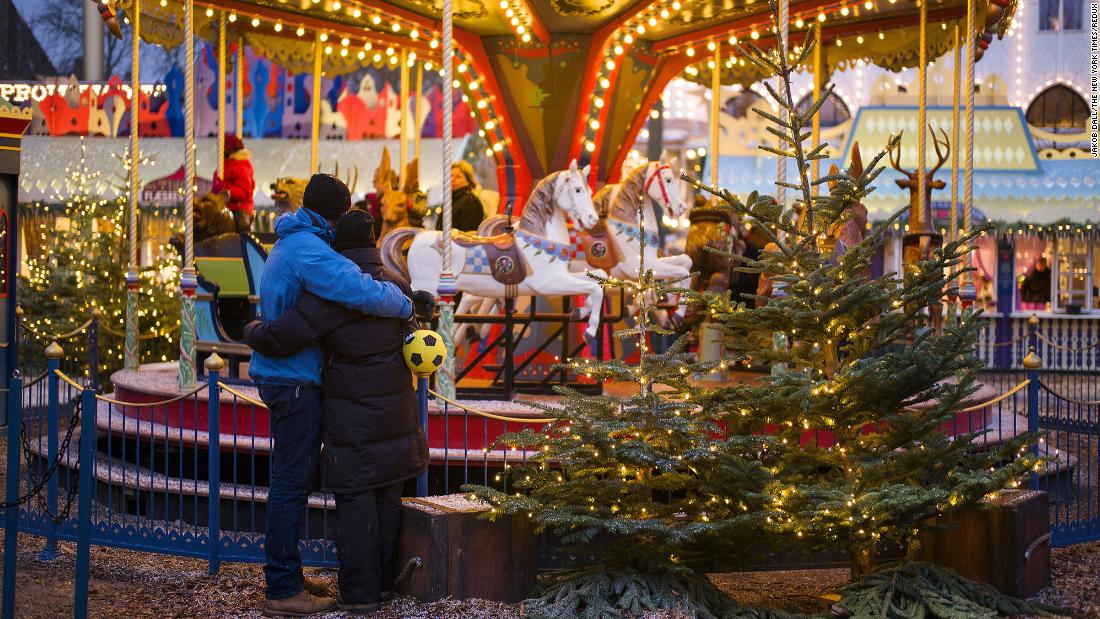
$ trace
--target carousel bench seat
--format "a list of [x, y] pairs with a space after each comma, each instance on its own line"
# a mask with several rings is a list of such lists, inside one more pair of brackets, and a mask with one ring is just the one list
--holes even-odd
[[[240, 365], [250, 358], [252, 351], [250, 347], [230, 337], [226, 332], [219, 317], [218, 302], [220, 290], [218, 285], [199, 276], [196, 294], [196, 322], [195, 327], [196, 351], [204, 358], [216, 349], [219, 355], [226, 359], [230, 377], [236, 379], [240, 377]], [[201, 357], [198, 361], [201, 366]]]

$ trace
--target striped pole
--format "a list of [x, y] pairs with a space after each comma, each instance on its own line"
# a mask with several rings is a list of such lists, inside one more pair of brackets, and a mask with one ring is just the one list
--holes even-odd
[[139, 77], [140, 61], [140, 26], [141, 0], [133, 0], [131, 21], [132, 25], [132, 42], [131, 99], [130, 103], [131, 121], [129, 141], [130, 163], [129, 175], [128, 218], [129, 262], [126, 277], [126, 306], [124, 352], [124, 367], [131, 369], [137, 368], [140, 364], [138, 310], [138, 294], [139, 286], [138, 263], [138, 212], [140, 192], [139, 165], [140, 158], [138, 146], [141, 86]]
[[446, 360], [437, 373], [436, 383], [440, 394], [449, 398], [455, 397], [455, 347], [452, 335], [454, 315], [454, 296], [456, 292], [456, 279], [452, 271], [452, 244], [450, 240], [452, 229], [452, 185], [451, 181], [453, 114], [453, 41], [452, 37], [453, 23], [453, 0], [443, 0], [442, 38], [443, 94], [442, 177], [443, 181], [442, 234], [442, 270], [437, 291], [440, 297], [439, 310], [439, 330], [447, 350]]
[[190, 390], [194, 385], [196, 378], [195, 337], [195, 292], [197, 288], [197, 277], [194, 265], [194, 221], [195, 171], [194, 100], [194, 31], [193, 0], [183, 0], [184, 14], [185, 66], [185, 171], [184, 218], [185, 229], [184, 242], [184, 266], [181, 276], [182, 311], [178, 384], [181, 390]]

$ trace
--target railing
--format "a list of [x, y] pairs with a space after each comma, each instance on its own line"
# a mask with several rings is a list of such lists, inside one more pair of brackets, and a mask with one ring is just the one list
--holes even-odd
[[[214, 573], [222, 561], [262, 561], [271, 446], [267, 409], [252, 387], [222, 383], [222, 363], [216, 354], [207, 359], [205, 381], [189, 392], [157, 400], [98, 394], [92, 381], [68, 374], [59, 346], [49, 346], [45, 372], [25, 380], [17, 374], [9, 384], [6, 519], [5, 613], [14, 591], [15, 532], [22, 530], [44, 536], [43, 560], [56, 556], [58, 539], [78, 541], [77, 592], [87, 583], [87, 545], [92, 543], [205, 559]], [[1011, 369], [981, 376], [982, 386], [942, 429], [949, 434], [979, 433], [978, 449], [995, 449], [1025, 430], [1042, 434], [1032, 453], [1046, 459], [1023, 483], [1049, 492], [1054, 545], [1100, 537], [1100, 443], [1100, 412], [1095, 373], [1041, 369], [1036, 347], [1027, 355]], [[429, 442], [431, 467], [406, 489], [408, 494], [444, 494], [458, 491], [464, 483], [478, 483], [508, 491], [506, 469], [528, 460], [532, 451], [496, 442], [499, 436], [528, 429], [539, 431], [555, 419], [535, 412], [516, 412], [515, 405], [461, 403], [429, 390], [426, 378], [416, 382], [421, 423]], [[336, 565], [329, 518], [334, 502], [329, 494], [309, 495], [302, 553], [307, 565]], [[1027, 339], [1047, 350], [1083, 355], [1089, 347], [1049, 341], [1033, 328]]]

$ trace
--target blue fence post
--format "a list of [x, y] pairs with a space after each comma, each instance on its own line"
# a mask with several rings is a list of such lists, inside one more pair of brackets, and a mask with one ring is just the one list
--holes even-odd
[[54, 518], [58, 509], [58, 467], [53, 467], [53, 472], [48, 471], [58, 459], [59, 439], [59, 382], [58, 371], [64, 354], [62, 349], [55, 340], [46, 348], [45, 353], [47, 360], [47, 399], [47, 472], [49, 476], [46, 487], [46, 505], [48, 518], [45, 545], [38, 555], [39, 561], [51, 561], [61, 556], [57, 548], [56, 530], [58, 525]]
[[211, 576], [217, 574], [220, 567], [220, 433], [220, 409], [219, 386], [220, 372], [225, 364], [215, 348], [203, 363], [207, 373], [208, 409], [208, 539], [209, 548], [208, 571]]
[[100, 386], [99, 381], [99, 319], [102, 314], [98, 308], [92, 310], [91, 321], [88, 330], [88, 373], [90, 385], [98, 392]]
[[1033, 313], [1027, 322], [1028, 336], [1028, 346], [1030, 351], [1037, 351], [1038, 345], [1038, 339], [1037, 335], [1039, 322], [1037, 315]]
[[87, 616], [91, 527], [91, 505], [93, 489], [93, 470], [95, 466], [95, 453], [97, 438], [96, 411], [96, 392], [91, 384], [86, 384], [82, 392], [81, 419], [81, 431], [79, 445], [79, 484], [77, 526], [77, 541], [74, 592], [74, 618], [80, 619]]
[[[1043, 363], [1037, 354], [1033, 345], [1022, 361], [1022, 365], [1028, 372], [1028, 400], [1027, 404], [1028, 420], [1028, 432], [1033, 433], [1039, 433], [1039, 369]], [[1029, 486], [1031, 490], [1038, 490], [1039, 486], [1038, 480], [1039, 476], [1037, 471], [1032, 473]], [[1037, 441], [1031, 448], [1032, 455], [1037, 458], [1039, 454], [1039, 446]]]
[[[417, 377], [417, 389], [418, 405], [421, 428], [427, 440], [428, 428], [428, 377]], [[417, 476], [417, 496], [427, 496], [428, 492], [428, 474], [427, 469]]]
[[19, 511], [20, 477], [22, 380], [17, 370], [13, 372], [9, 384], [7, 407], [8, 414], [7, 435], [8, 444], [6, 470], [6, 489], [5, 500], [8, 505], [5, 509], [5, 523], [3, 596], [2, 619], [15, 619], [15, 601]]

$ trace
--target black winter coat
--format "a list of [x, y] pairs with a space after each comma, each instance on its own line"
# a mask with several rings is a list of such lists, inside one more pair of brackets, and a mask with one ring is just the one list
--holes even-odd
[[[453, 229], [465, 232], [476, 232], [479, 226], [485, 218], [483, 205], [473, 191], [473, 187], [467, 186], [452, 192], [452, 225]], [[436, 224], [436, 230], [442, 230], [442, 216], [438, 216]]]
[[[411, 374], [403, 359], [402, 348], [406, 330], [405, 321], [370, 316], [306, 293], [295, 306], [277, 319], [268, 323], [252, 322], [245, 328], [244, 341], [262, 354], [278, 357], [287, 356], [315, 342], [320, 342], [324, 351], [323, 391], [324, 395], [322, 460], [324, 488], [337, 493], [356, 493], [412, 478], [424, 470], [428, 463], [428, 448], [419, 421]], [[346, 250], [345, 255], [377, 280], [395, 282], [408, 296], [412, 295], [409, 285], [398, 275], [385, 269], [377, 248]]]

